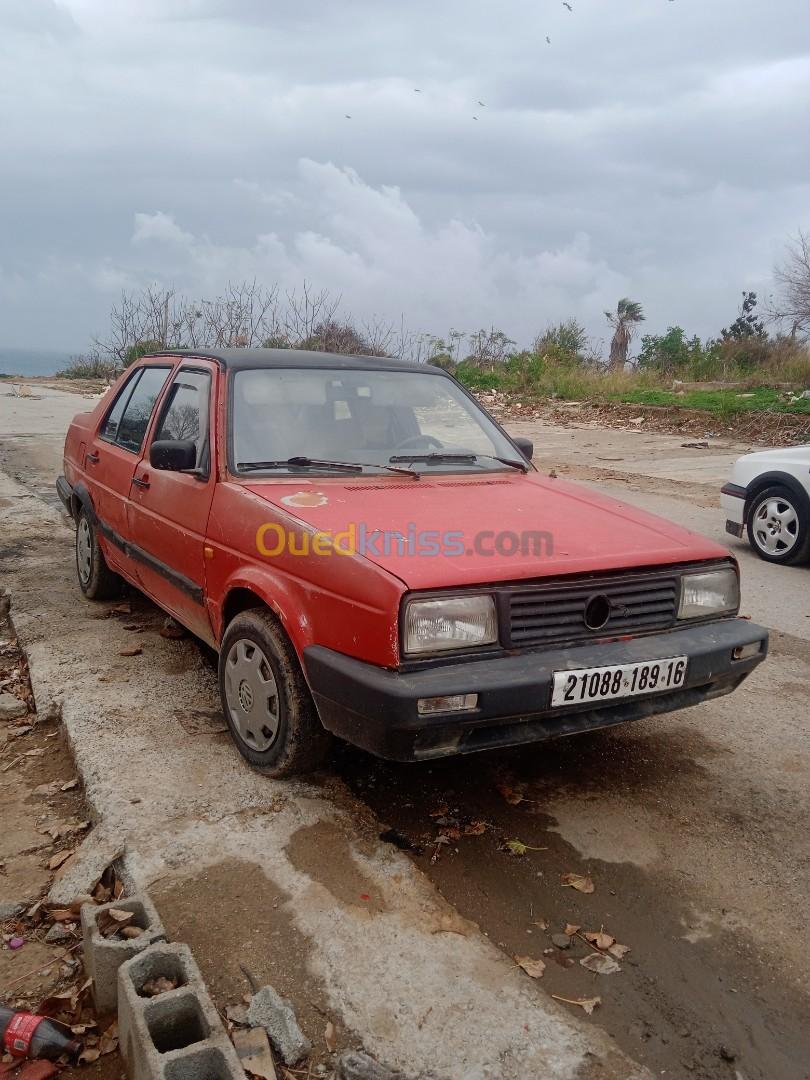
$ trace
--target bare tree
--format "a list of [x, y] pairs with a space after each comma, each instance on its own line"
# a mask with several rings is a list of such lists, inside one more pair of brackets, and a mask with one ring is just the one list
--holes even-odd
[[788, 243], [784, 261], [774, 269], [774, 275], [779, 286], [779, 296], [772, 304], [770, 313], [772, 317], [788, 325], [791, 338], [810, 334], [810, 235], [799, 230], [797, 237]]

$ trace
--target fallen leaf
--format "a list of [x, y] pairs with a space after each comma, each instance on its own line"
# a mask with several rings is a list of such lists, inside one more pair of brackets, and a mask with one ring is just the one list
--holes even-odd
[[98, 1048], [101, 1056], [114, 1052], [118, 1047], [118, 1026], [117, 1022], [113, 1022], [99, 1038]]
[[588, 876], [575, 873], [566, 873], [561, 876], [561, 885], [565, 887], [571, 887], [580, 892], [587, 894], [591, 894], [596, 890], [592, 879]]
[[503, 842], [503, 848], [511, 854], [522, 858], [528, 851], [544, 851], [549, 849], [546, 847], [531, 847], [518, 839], [510, 839]]
[[595, 1008], [601, 1004], [601, 997], [597, 997], [582, 999], [569, 999], [552, 993], [551, 997], [558, 1001], [581, 1007], [588, 1015], [592, 1014]]
[[225, 1008], [225, 1014], [227, 1019], [232, 1023], [247, 1026], [248, 1022], [247, 1018], [248, 1006], [242, 1002], [235, 1005], [230, 1005]]
[[575, 935], [581, 930], [581, 925], [567, 924], [563, 932], [570, 937]]
[[580, 960], [580, 965], [589, 970], [598, 974], [607, 975], [620, 972], [622, 970], [619, 964], [612, 958], [602, 953], [591, 953], [590, 955]]
[[178, 640], [186, 637], [186, 632], [183, 627], [177, 624], [172, 620], [167, 620], [159, 631], [160, 636], [166, 639], [174, 640]]
[[534, 921], [534, 925], [544, 931], [548, 929], [550, 925], [549, 921], [544, 918], [540, 918]]
[[53, 909], [48, 912], [48, 916], [55, 922], [68, 922], [75, 921], [76, 917], [76, 913], [70, 908]]
[[444, 803], [437, 808], [429, 813], [429, 817], [436, 818], [445, 816], [449, 813], [449, 809]]
[[631, 951], [629, 947], [621, 944], [615, 943], [608, 948], [609, 954], [619, 961]]
[[324, 1034], [325, 1043], [327, 1048], [330, 1053], [334, 1053], [337, 1047], [337, 1035], [335, 1027], [333, 1023], [331, 1021], [327, 1022]]
[[74, 789], [79, 785], [79, 781], [78, 777], [75, 777], [61, 785], [60, 789], [63, 793]]
[[539, 959], [535, 959], [528, 956], [516, 956], [515, 961], [531, 978], [536, 979], [541, 978], [545, 970], [546, 965], [544, 961]]
[[497, 789], [509, 805], [518, 805], [524, 801], [524, 797], [521, 792], [507, 783], [503, 782], [496, 785]]
[[40, 757], [44, 756], [46, 752], [46, 748], [34, 748], [25, 752], [23, 756], [29, 758], [33, 758]]
[[140, 632], [143, 628], [140, 624], [132, 623], [130, 624], [123, 624], [122, 628], [126, 631]]
[[74, 849], [65, 849], [52, 856], [47, 865], [49, 870], [56, 870], [69, 858], [74, 854]]
[[158, 976], [143, 983], [140, 991], [141, 995], [149, 997], [155, 997], [167, 992], [171, 991], [177, 988], [177, 980], [168, 978], [164, 976]]
[[96, 925], [100, 934], [104, 937], [108, 938], [119, 932], [125, 926], [132, 922], [135, 912], [125, 911], [121, 909], [109, 908], [99, 914], [96, 920]]
[[142, 654], [144, 650], [140, 647], [129, 647], [131, 648], [126, 648], [119, 651], [119, 655], [123, 657], [134, 657]]
[[464, 918], [455, 912], [449, 912], [441, 915], [438, 920], [438, 925], [431, 931], [433, 934], [442, 933], [453, 933], [462, 936], [467, 936], [469, 932], [469, 925]]
[[112, 607], [111, 613], [131, 615], [132, 613], [131, 604], [128, 602], [124, 602]]
[[598, 932], [590, 931], [586, 931], [583, 935], [588, 942], [600, 950], [607, 951], [615, 942], [615, 938], [601, 930]]
[[456, 841], [460, 839], [461, 835], [461, 829], [454, 827], [449, 827], [444, 829], [444, 834], [449, 840]]
[[482, 835], [486, 832], [487, 826], [483, 821], [474, 821], [465, 826], [464, 830], [464, 834], [468, 836], [477, 836]]
[[87, 1064], [92, 1063], [98, 1060], [101, 1055], [101, 1051], [97, 1048], [91, 1047], [85, 1047], [80, 1054], [77, 1062]]
[[145, 931], [141, 927], [129, 925], [131, 926], [124, 926], [121, 930], [122, 937], [129, 939], [134, 939], [142, 936]]

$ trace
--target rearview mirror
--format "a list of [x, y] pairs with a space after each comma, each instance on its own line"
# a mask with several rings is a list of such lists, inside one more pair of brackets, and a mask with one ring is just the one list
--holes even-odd
[[532, 461], [533, 453], [534, 448], [532, 440], [522, 437], [517, 437], [513, 436], [512, 439], [513, 443], [515, 444], [527, 461]]
[[194, 440], [159, 440], [152, 443], [150, 450], [150, 465], [157, 470], [172, 471], [180, 472], [194, 469], [196, 465], [196, 446]]

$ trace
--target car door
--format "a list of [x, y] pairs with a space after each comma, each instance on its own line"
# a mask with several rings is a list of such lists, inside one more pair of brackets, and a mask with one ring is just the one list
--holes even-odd
[[[129, 506], [129, 533], [136, 548], [138, 578], [144, 590], [180, 622], [202, 638], [212, 640], [212, 630], [204, 601], [205, 564], [204, 559], [204, 539], [216, 479], [214, 439], [212, 434], [217, 372], [214, 364], [195, 360], [179, 366], [167, 389], [149, 440], [134, 473]], [[149, 451], [154, 442], [192, 440], [196, 446], [196, 465], [192, 471], [176, 472], [153, 468], [150, 464]]]
[[105, 415], [84, 457], [84, 473], [97, 523], [97, 529], [104, 555], [111, 567], [122, 571], [132, 580], [136, 575], [135, 563], [126, 547], [128, 532], [127, 506], [133, 475], [141, 455], [147, 429], [157, 401], [172, 370], [171, 364], [140, 366], [133, 371]]

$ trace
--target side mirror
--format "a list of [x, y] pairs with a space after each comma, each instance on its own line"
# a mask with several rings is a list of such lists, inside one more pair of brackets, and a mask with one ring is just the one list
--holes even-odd
[[522, 437], [512, 437], [512, 440], [526, 460], [530, 462], [533, 456], [534, 446], [532, 440]]
[[182, 472], [195, 469], [196, 463], [196, 446], [193, 440], [159, 440], [151, 443], [150, 454], [150, 465], [157, 470]]

